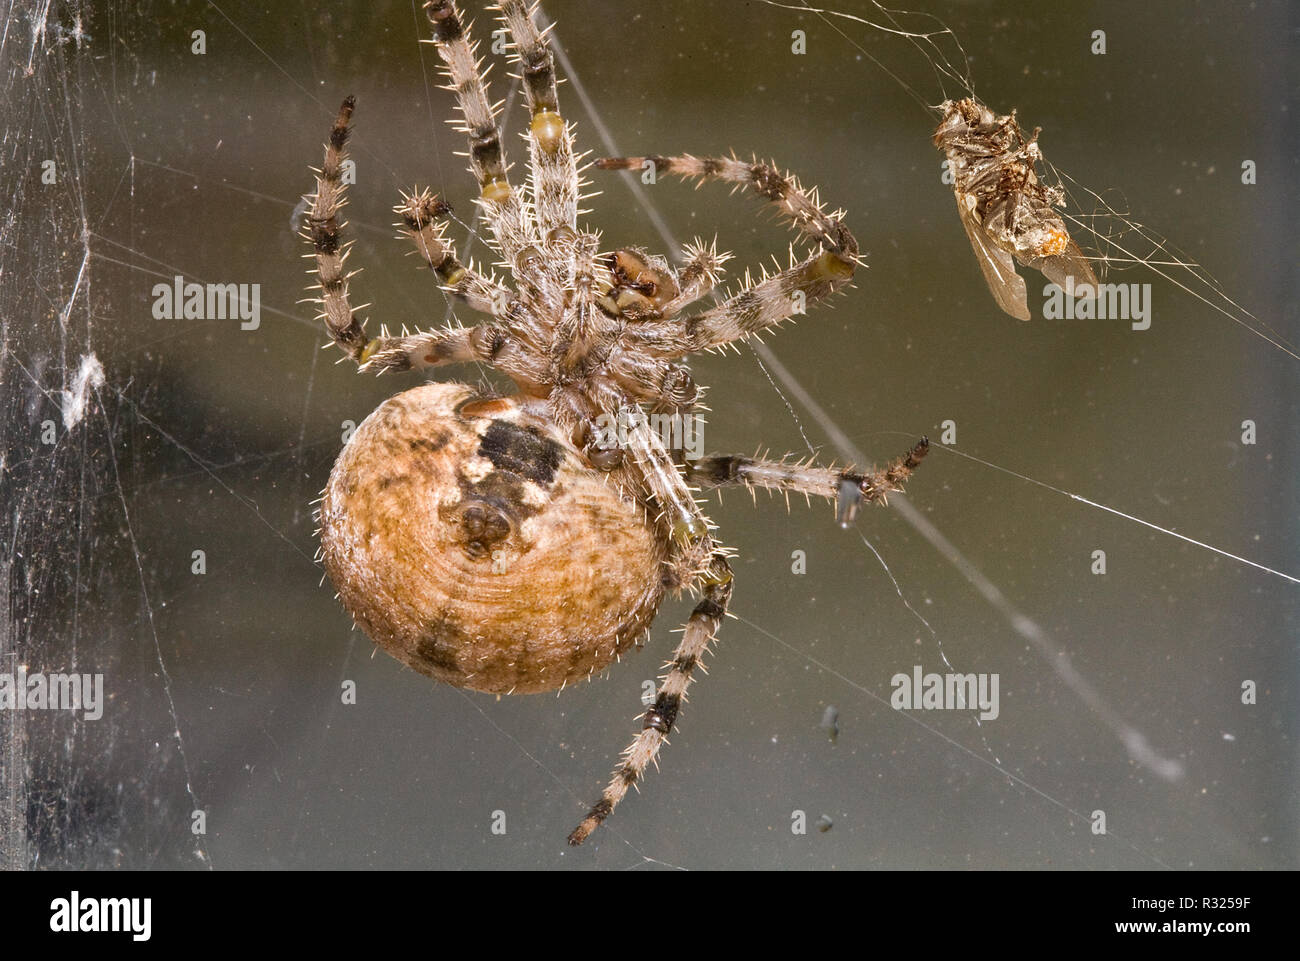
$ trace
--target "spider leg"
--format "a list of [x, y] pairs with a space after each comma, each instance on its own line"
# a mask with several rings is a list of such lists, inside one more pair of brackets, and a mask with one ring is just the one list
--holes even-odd
[[508, 262], [513, 264], [520, 251], [532, 244], [534, 231], [529, 214], [519, 194], [511, 188], [495, 108], [488, 99], [485, 78], [473, 44], [469, 41], [459, 13], [453, 0], [428, 0], [423, 7], [433, 29], [433, 39], [451, 82], [448, 88], [455, 92], [464, 120], [463, 130], [469, 137], [471, 168], [480, 187], [480, 200], [498, 245]]
[[709, 532], [711, 526], [670, 452], [639, 406], [631, 403], [619, 405], [606, 405], [604, 409], [617, 411], [625, 468], [634, 478], [637, 489], [649, 492], [660, 511], [660, 520], [671, 540], [674, 586], [686, 586], [708, 571], [715, 551]]
[[[643, 716], [642, 729], [622, 755], [622, 761], [596, 803], [568, 839], [571, 845], [579, 845], [608, 817], [630, 788], [641, 780], [670, 733], [693, 676], [725, 615], [732, 591], [732, 573], [725, 555], [706, 533], [702, 537], [710, 549], [709, 566], [697, 575], [703, 586], [703, 598], [692, 613], [659, 688], [654, 704]], [[924, 438], [907, 453], [883, 469], [873, 468], [865, 473], [735, 457], [709, 457], [686, 465], [687, 478], [709, 488], [733, 484], [806, 492], [837, 499], [840, 523], [848, 526], [862, 501], [883, 501], [890, 491], [898, 490], [928, 452], [928, 441]], [[643, 468], [648, 484], [656, 486], [656, 476]], [[628, 448], [635, 449], [636, 441], [630, 437]]]
[[825, 299], [848, 284], [854, 268], [836, 254], [827, 251], [807, 258], [786, 269], [753, 280], [747, 272], [741, 290], [714, 308], [690, 316], [643, 322], [627, 329], [624, 337], [632, 348], [661, 358], [682, 358], [705, 350], [719, 348], [775, 328], [792, 317], [805, 313], [809, 306]]
[[723, 264], [733, 256], [726, 252], [718, 252], [715, 241], [706, 246], [701, 240], [697, 239], [683, 248], [684, 264], [677, 274], [681, 292], [663, 308], [663, 316], [672, 317], [692, 303], [709, 294], [715, 287], [723, 271]]
[[643, 169], [648, 162], [658, 174], [665, 173], [701, 181], [720, 180], [748, 187], [775, 205], [782, 215], [805, 237], [819, 242], [825, 249], [838, 255], [850, 265], [855, 265], [858, 251], [857, 241], [838, 215], [825, 213], [814, 191], [805, 191], [794, 177], [767, 163], [742, 161], [734, 157], [714, 158], [700, 158], [689, 155], [615, 158], [601, 158], [594, 163], [600, 170]]
[[689, 414], [699, 396], [699, 390], [688, 367], [684, 364], [634, 351], [616, 349], [605, 358], [606, 373], [613, 378], [625, 394], [639, 402], [650, 403], [655, 413], [674, 413]]
[[446, 225], [443, 218], [451, 208], [426, 189], [417, 193], [403, 194], [403, 203], [393, 209], [403, 218], [398, 230], [412, 242], [417, 253], [435, 273], [441, 283], [450, 293], [476, 310], [504, 319], [508, 306], [514, 295], [510, 289], [461, 262], [446, 239]]
[[[316, 178], [317, 187], [307, 219], [307, 234], [315, 249], [316, 270], [319, 280], [321, 315], [333, 340], [365, 371], [408, 370], [459, 362], [485, 362], [507, 374], [523, 389], [536, 394], [545, 375], [544, 364], [535, 350], [530, 350], [524, 337], [532, 329], [520, 309], [510, 315], [513, 334], [507, 333], [503, 325], [491, 324], [474, 327], [454, 327], [414, 335], [367, 337], [363, 323], [349, 304], [348, 283], [338, 212], [345, 202], [342, 171], [355, 101], [349, 96], [342, 104], [326, 148], [324, 163]], [[491, 287], [466, 286], [467, 297], [496, 296]], [[426, 243], [425, 222], [413, 238], [418, 244]], [[432, 204], [437, 204], [427, 195], [420, 195]], [[439, 262], [443, 269], [451, 269], [449, 264]]]
[[321, 315], [332, 338], [347, 355], [359, 363], [367, 344], [364, 325], [351, 308], [348, 291], [348, 274], [345, 269], [347, 251], [342, 242], [338, 212], [346, 202], [341, 168], [347, 159], [347, 143], [355, 100], [350, 95], [342, 103], [325, 150], [324, 163], [316, 177], [316, 192], [311, 196], [312, 206], [307, 217], [306, 235], [313, 244], [320, 295], [316, 300], [322, 311]]
[[385, 335], [370, 341], [359, 359], [362, 370], [377, 372], [419, 370], [456, 363], [484, 363], [510, 376], [523, 391], [535, 396], [543, 394], [547, 371], [546, 362], [498, 323], [486, 323], [468, 327], [449, 327], [395, 337]]
[[662, 507], [670, 530], [677, 568], [688, 571], [689, 583], [701, 585], [703, 596], [688, 619], [682, 636], [660, 684], [654, 704], [643, 716], [642, 729], [623, 753], [621, 761], [599, 799], [568, 839], [571, 845], [579, 845], [604, 821], [634, 784], [641, 780], [671, 731], [694, 674], [717, 631], [732, 594], [732, 574], [725, 551], [710, 537], [707, 520], [662, 444], [642, 419], [630, 421], [626, 445], [633, 462], [631, 466]]
[[554, 58], [544, 33], [538, 30], [534, 17], [537, 7], [520, 0], [501, 0], [501, 17], [513, 38], [530, 114], [529, 135], [533, 201], [539, 234], [548, 244], [552, 243], [553, 233], [561, 228], [575, 229], [580, 182], [573, 147], [572, 127], [559, 114]]
[[562, 273], [554, 277], [558, 282], [548, 291], [528, 291], [536, 297], [562, 298], [562, 302], [555, 304], [548, 316], [556, 317], [549, 351], [554, 361], [562, 370], [580, 372], [588, 366], [593, 349], [606, 349], [616, 338], [621, 322], [598, 307], [598, 300], [610, 287], [610, 273], [599, 256], [599, 234], [567, 231], [565, 236], [556, 239], [551, 251], [556, 255], [552, 262]]
[[769, 201], [805, 238], [819, 243], [821, 251], [786, 269], [752, 282], [747, 274], [742, 290], [717, 307], [685, 318], [671, 318], [639, 324], [627, 333], [628, 340], [640, 349], [665, 357], [680, 357], [706, 349], [720, 347], [771, 328], [848, 285], [857, 266], [858, 244], [838, 213], [825, 213], [814, 191], [805, 191], [794, 178], [765, 163], [747, 163], [734, 158], [701, 158], [686, 155], [671, 157], [607, 158], [596, 162], [602, 169], [638, 169], [648, 162], [659, 172], [702, 180], [717, 179], [748, 187]]
[[735, 485], [815, 495], [833, 500], [837, 506], [837, 520], [844, 528], [851, 524], [862, 502], [885, 502], [890, 492], [899, 491], [929, 451], [929, 440], [923, 438], [906, 453], [880, 468], [874, 466], [863, 472], [858, 472], [852, 468], [840, 469], [816, 467], [811, 464], [761, 460], [737, 455], [713, 456], [686, 462], [686, 479], [704, 489]]
[[684, 632], [658, 690], [654, 704], [643, 716], [642, 730], [623, 753], [623, 759], [600, 797], [583, 820], [568, 836], [569, 845], [580, 845], [608, 816], [622, 799], [629, 788], [643, 778], [645, 770], [655, 759], [660, 748], [667, 740], [696, 668], [707, 651], [726, 612], [732, 589], [732, 574], [725, 558], [715, 555], [715, 560], [703, 592], [703, 597], [688, 619]]

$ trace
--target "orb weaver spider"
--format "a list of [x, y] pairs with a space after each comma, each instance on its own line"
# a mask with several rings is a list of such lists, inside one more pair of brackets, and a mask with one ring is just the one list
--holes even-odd
[[908, 478], [929, 449], [925, 439], [883, 469], [853, 470], [735, 456], [689, 457], [664, 442], [646, 414], [688, 418], [700, 403], [687, 358], [761, 334], [848, 286], [858, 263], [858, 244], [838, 212], [827, 213], [812, 192], [771, 164], [691, 155], [614, 158], [595, 163], [602, 170], [655, 168], [658, 174], [741, 186], [771, 205], [812, 249], [785, 269], [751, 278], [718, 305], [692, 312], [689, 306], [714, 291], [729, 256], [700, 241], [685, 247], [680, 268], [635, 246], [601, 252], [599, 235], [579, 226], [581, 174], [571, 126], [559, 112], [553, 56], [533, 6], [514, 0], [498, 4], [529, 107], [529, 183], [512, 185], [496, 115], [475, 50], [453, 0], [431, 0], [423, 6], [459, 108], [490, 241], [513, 286], [458, 258], [446, 235], [447, 204], [426, 190], [406, 194], [397, 208], [401, 230], [450, 295], [487, 317], [477, 325], [371, 337], [351, 304], [340, 218], [353, 98], [343, 101], [317, 175], [305, 232], [314, 249], [320, 316], [334, 341], [363, 371], [409, 371], [477, 361], [507, 375], [518, 392], [494, 398], [457, 383], [429, 383], [388, 399], [359, 426], [336, 461], [319, 508], [322, 563], [357, 625], [398, 660], [431, 677], [461, 687], [500, 694], [554, 690], [597, 673], [643, 637], [667, 591], [700, 594], [649, 710], [607, 787], [568, 841], [580, 845], [641, 778], [671, 731], [689, 685], [728, 608], [733, 579], [728, 552], [716, 538], [696, 491], [732, 485], [817, 495], [835, 502], [840, 525], [849, 526], [863, 502], [882, 502]]

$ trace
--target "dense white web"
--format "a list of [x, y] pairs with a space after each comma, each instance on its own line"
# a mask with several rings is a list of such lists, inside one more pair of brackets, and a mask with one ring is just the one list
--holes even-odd
[[[1158, 5], [1101, 5], [1092, 21], [1000, 3], [900, 14], [845, 0], [821, 15], [772, 4], [666, 2], [610, 20], [605, 3], [548, 3], [562, 46], [562, 107], [588, 150], [773, 156], [847, 211], [868, 258], [854, 292], [754, 348], [695, 365], [709, 391], [711, 452], [816, 451], [825, 459], [889, 458], [925, 432], [937, 442], [907, 495], [840, 532], [829, 508], [728, 495], [714, 512], [723, 540], [739, 549], [735, 610], [656, 773], [583, 850], [562, 841], [605, 778], [687, 606], [666, 604], [649, 645], [598, 682], [557, 697], [493, 699], [440, 687], [402, 668], [350, 628], [314, 562], [311, 509], [347, 428], [409, 380], [362, 378], [335, 361], [305, 304], [295, 214], [338, 100], [357, 94], [354, 289], [374, 323], [437, 325], [451, 307], [386, 226], [399, 187], [425, 183], [452, 200], [470, 253], [485, 259], [448, 94], [439, 88], [418, 5], [405, 1], [276, 12], [254, 2], [186, 3], [149, 16], [108, 4], [15, 2], [0, 36], [4, 113], [0, 160], [0, 458], [0, 671], [103, 673], [104, 713], [0, 710], [0, 864], [7, 866], [603, 866], [1295, 867], [1296, 863], [1296, 385], [1294, 96], [1285, 87], [1285, 5], [1268, 3], [1231, 18]], [[1152, 328], [1100, 321], [1014, 321], [998, 311], [972, 262], [921, 106], [972, 87], [996, 110], [1017, 108], [1068, 189], [1080, 240], [1116, 282], [1153, 284]], [[591, 218], [611, 247], [717, 233], [738, 272], [784, 250], [788, 239], [746, 196], [599, 174]], [[890, 677], [918, 666], [1001, 676], [1000, 716], [891, 710]], [[155, 284], [260, 284], [260, 320], [157, 318]], [[1088, 52], [1095, 29], [1107, 31], [1108, 53]], [[500, 65], [493, 96], [515, 99]], [[1259, 183], [1241, 184], [1242, 161], [1255, 161]], [[957, 425], [951, 450], [938, 443], [944, 421]], [[807, 814], [808, 834], [791, 833], [794, 811]], [[492, 21], [474, 17], [487, 54]]]

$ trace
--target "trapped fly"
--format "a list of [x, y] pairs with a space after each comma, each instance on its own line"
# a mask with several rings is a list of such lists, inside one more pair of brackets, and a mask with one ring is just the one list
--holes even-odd
[[1037, 144], [1038, 128], [1026, 139], [1014, 114], [1000, 116], [972, 97], [941, 104], [942, 119], [933, 136], [934, 145], [944, 151], [949, 161], [959, 215], [987, 283], [1001, 309], [1020, 320], [1030, 320], [1025, 280], [1015, 272], [1015, 261], [1041, 271], [1050, 281], [1080, 297], [1093, 297], [1096, 289], [1096, 278], [1081, 250], [1071, 238], [1055, 208], [1065, 203], [1061, 187], [1048, 187], [1039, 181], [1034, 165], [1042, 156]]

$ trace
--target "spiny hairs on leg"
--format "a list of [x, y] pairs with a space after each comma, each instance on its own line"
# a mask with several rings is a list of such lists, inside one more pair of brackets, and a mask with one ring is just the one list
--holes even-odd
[[347, 252], [342, 242], [338, 212], [345, 203], [345, 186], [342, 179], [342, 167], [348, 156], [347, 145], [355, 98], [349, 95], [342, 103], [325, 149], [324, 162], [316, 177], [316, 189], [308, 215], [305, 236], [313, 243], [320, 294], [316, 302], [321, 306], [321, 315], [332, 338], [354, 361], [360, 362], [367, 343], [364, 327], [351, 308], [348, 293], [348, 276], [345, 267]]
[[706, 244], [699, 238], [683, 246], [683, 267], [678, 271], [679, 295], [663, 307], [663, 315], [672, 317], [691, 304], [712, 292], [724, 272], [724, 264], [733, 257], [729, 252], [718, 252], [716, 241]]
[[702, 180], [720, 180], [751, 189], [774, 206], [804, 238], [816, 242], [821, 249], [795, 264], [770, 275], [765, 270], [756, 281], [747, 272], [741, 289], [721, 304], [699, 314], [638, 324], [628, 335], [640, 349], [659, 357], [677, 358], [708, 349], [716, 349], [771, 329], [849, 285], [858, 264], [858, 243], [839, 212], [825, 212], [814, 190], [803, 189], [794, 177], [767, 163], [742, 161], [735, 158], [700, 158], [683, 155], [601, 159], [595, 164], [602, 169], [640, 169], [650, 163], [657, 172]]
[[492, 191], [502, 198], [510, 192], [505, 166], [505, 159], [493, 107], [490, 101], [474, 46], [468, 38], [456, 4], [450, 0], [428, 0], [423, 7], [433, 29], [434, 40], [451, 82], [450, 88], [455, 92], [464, 119], [465, 131], [470, 139], [470, 158], [473, 171], [485, 195]]
[[731, 571], [724, 557], [715, 554], [712, 571], [708, 574], [703, 598], [691, 614], [653, 705], [643, 716], [642, 730], [623, 754], [623, 759], [599, 800], [567, 838], [570, 845], [580, 845], [610, 814], [632, 786], [642, 779], [647, 768], [654, 760], [672, 728], [695, 671], [715, 635], [725, 613], [732, 592]]
[[[350, 96], [344, 100], [326, 146], [324, 163], [316, 178], [317, 187], [307, 219], [306, 235], [314, 247], [322, 317], [333, 340], [364, 370], [376, 372], [411, 370], [459, 362], [480, 362], [500, 369], [525, 388], [539, 383], [544, 376], [544, 361], [529, 352], [499, 324], [474, 327], [450, 327], [442, 330], [392, 337], [383, 329], [379, 337], [368, 339], [363, 324], [350, 305], [342, 231], [337, 214], [345, 201], [342, 174], [355, 99]], [[410, 196], [402, 207], [408, 235], [444, 281], [472, 303], [479, 302], [485, 307], [509, 300], [509, 291], [464, 268], [441, 240], [441, 234], [433, 227], [434, 219], [447, 209], [428, 192]]]
[[489, 101], [485, 79], [455, 3], [450, 0], [428, 0], [423, 7], [433, 29], [433, 38], [450, 82], [448, 89], [454, 91], [464, 119], [464, 131], [468, 137], [471, 166], [480, 188], [480, 203], [498, 245], [507, 263], [513, 263], [520, 252], [531, 244], [535, 233], [530, 214], [508, 180], [506, 159], [494, 106]]
[[923, 437], [906, 454], [891, 461], [883, 468], [873, 467], [861, 473], [850, 467], [842, 469], [818, 467], [808, 462], [773, 461], [734, 455], [706, 457], [686, 464], [686, 478], [704, 490], [728, 486], [743, 486], [820, 496], [837, 502], [837, 522], [844, 527], [850, 526], [861, 503], [886, 503], [888, 493], [902, 490], [905, 482], [919, 466], [929, 450], [928, 438]]
[[601, 169], [613, 170], [624, 169], [635, 170], [644, 169], [646, 162], [652, 164], [657, 174], [665, 173], [701, 181], [715, 179], [749, 187], [766, 200], [773, 202], [791, 224], [804, 235], [821, 243], [824, 248], [850, 263], [856, 263], [858, 246], [855, 238], [845, 225], [839, 213], [826, 214], [818, 200], [815, 189], [807, 191], [802, 188], [795, 177], [768, 163], [742, 161], [734, 157], [700, 158], [689, 155], [655, 156], [598, 159], [594, 164]]
[[[710, 570], [703, 575], [704, 597], [692, 613], [652, 707], [644, 714], [643, 729], [623, 754], [623, 759], [598, 801], [568, 838], [570, 845], [580, 845], [609, 816], [631, 787], [640, 781], [670, 733], [693, 676], [726, 613], [732, 590], [732, 573], [724, 555], [715, 552]], [[847, 526], [862, 501], [883, 501], [888, 493], [899, 489], [928, 453], [929, 441], [923, 437], [908, 453], [890, 462], [884, 469], [872, 468], [863, 473], [737, 457], [706, 458], [687, 465], [688, 478], [709, 487], [737, 484], [803, 492], [838, 499], [840, 524]]]
[[393, 209], [403, 220], [398, 226], [400, 232], [412, 242], [417, 253], [436, 274], [440, 282], [450, 293], [476, 310], [505, 319], [507, 306], [514, 296], [510, 290], [461, 262], [446, 239], [444, 217], [452, 211], [449, 205], [427, 190], [403, 194], [403, 203]]
[[500, 0], [501, 17], [513, 38], [521, 77], [530, 113], [529, 140], [532, 177], [532, 195], [539, 237], [550, 244], [553, 233], [562, 228], [575, 229], [580, 186], [573, 146], [572, 130], [559, 113], [554, 58], [544, 34], [538, 30], [534, 19], [537, 7], [522, 0]]
[[706, 516], [661, 441], [634, 405], [618, 405], [613, 396], [606, 396], [602, 407], [634, 415], [619, 422], [629, 424], [626, 447], [630, 454], [622, 469], [637, 476], [637, 487], [649, 491], [662, 512], [659, 522], [665, 524], [671, 545], [668, 572], [676, 583], [700, 587], [704, 596], [691, 615], [658, 692], [655, 704], [645, 713], [641, 732], [633, 741], [598, 802], [569, 837], [569, 844], [578, 845], [611, 813], [629, 789], [641, 779], [669, 735], [695, 671], [717, 631], [731, 595], [732, 579], [727, 550], [713, 541]]

